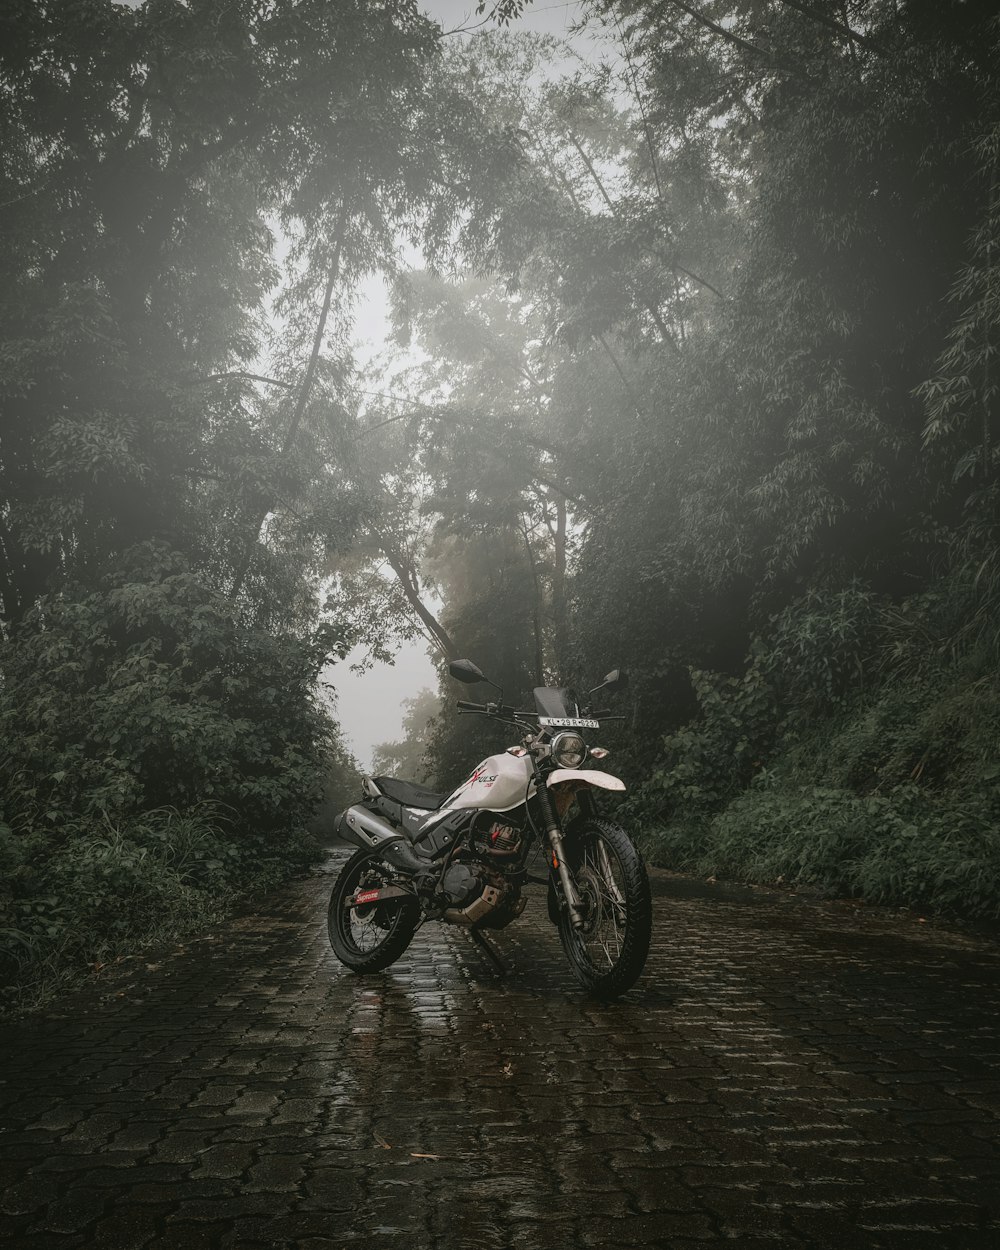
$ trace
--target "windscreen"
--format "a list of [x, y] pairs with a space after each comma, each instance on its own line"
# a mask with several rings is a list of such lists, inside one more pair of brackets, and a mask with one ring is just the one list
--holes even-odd
[[570, 688], [554, 688], [538, 687], [533, 690], [536, 710], [539, 714], [546, 717], [571, 718], [579, 716], [579, 712], [575, 694]]

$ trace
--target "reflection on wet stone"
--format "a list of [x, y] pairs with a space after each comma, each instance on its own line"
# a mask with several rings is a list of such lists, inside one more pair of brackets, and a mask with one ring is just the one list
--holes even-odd
[[370, 979], [352, 977], [330, 955], [322, 921], [334, 864], [162, 965], [141, 984], [89, 989], [42, 1017], [6, 1027], [1, 1037], [0, 1234], [18, 1247], [370, 1247], [513, 1248], [676, 1246], [994, 1247], [1000, 1240], [997, 1120], [1000, 1098], [998, 946], [990, 940], [916, 927], [903, 917], [655, 878], [657, 921], [650, 967], [637, 988], [615, 1006], [589, 1002], [576, 991], [540, 898], [500, 940], [511, 974], [500, 981], [459, 931], [427, 927], [393, 969]]

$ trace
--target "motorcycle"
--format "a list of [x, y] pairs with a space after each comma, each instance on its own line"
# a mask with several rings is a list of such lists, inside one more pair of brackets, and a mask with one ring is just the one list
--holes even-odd
[[[503, 967], [482, 931], [502, 929], [517, 919], [526, 906], [525, 884], [546, 885], [548, 912], [576, 978], [592, 995], [614, 999], [633, 986], [645, 966], [651, 938], [652, 910], [648, 877], [642, 857], [625, 830], [602, 816], [597, 802], [603, 792], [624, 792], [625, 783], [599, 768], [582, 766], [603, 761], [610, 752], [587, 745], [581, 731], [597, 730], [611, 712], [580, 706], [569, 688], [536, 687], [533, 712], [503, 705], [503, 691], [467, 659], [450, 663], [450, 676], [464, 683], [483, 682], [500, 692], [496, 702], [456, 701], [459, 713], [481, 715], [517, 730], [520, 742], [482, 761], [452, 794], [437, 793], [409, 781], [386, 777], [363, 777], [364, 798], [337, 816], [336, 832], [358, 848], [337, 876], [329, 903], [328, 930], [333, 951], [341, 962], [357, 973], [380, 972], [402, 956], [420, 925], [431, 920], [464, 927], [496, 967]], [[615, 669], [589, 695], [612, 694], [627, 687], [627, 674]], [[548, 871], [539, 875], [540, 859]]]

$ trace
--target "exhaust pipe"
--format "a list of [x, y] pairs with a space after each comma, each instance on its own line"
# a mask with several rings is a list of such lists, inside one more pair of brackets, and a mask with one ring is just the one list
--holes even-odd
[[421, 875], [432, 870], [432, 864], [417, 855], [408, 839], [385, 819], [361, 805], [353, 805], [340, 814], [335, 825], [336, 833], [350, 843], [365, 848], [376, 847], [389, 864], [412, 875]]

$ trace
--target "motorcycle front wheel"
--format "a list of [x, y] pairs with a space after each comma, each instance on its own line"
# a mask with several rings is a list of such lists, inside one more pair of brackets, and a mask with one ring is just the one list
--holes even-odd
[[558, 925], [562, 945], [576, 977], [585, 988], [599, 998], [616, 998], [634, 985], [643, 970], [649, 951], [652, 927], [652, 907], [649, 880], [640, 854], [622, 827], [603, 820], [590, 820], [573, 830], [566, 842], [568, 857], [585, 910], [583, 928], [575, 929], [565, 908], [560, 911]]
[[358, 907], [347, 905], [358, 891], [379, 889], [392, 883], [391, 871], [374, 850], [360, 849], [348, 860], [335, 881], [328, 908], [328, 934], [333, 951], [339, 960], [354, 972], [365, 973], [381, 971], [397, 960], [410, 944], [420, 917], [416, 899], [396, 898]]

